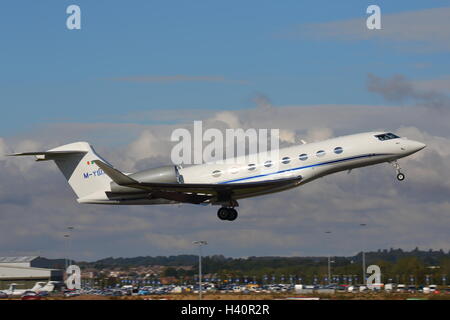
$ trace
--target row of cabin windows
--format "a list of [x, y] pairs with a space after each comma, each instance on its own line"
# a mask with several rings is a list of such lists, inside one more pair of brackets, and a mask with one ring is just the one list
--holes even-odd
[[[334, 154], [339, 154], [343, 153], [343, 148], [342, 147], [338, 147], [334, 148]], [[284, 164], [288, 164], [292, 161], [290, 157], [283, 157], [281, 161]], [[212, 172], [212, 176], [214, 177], [218, 177], [222, 174], [221, 170], [216, 170]], [[323, 157], [326, 153], [324, 150], [320, 150], [316, 152], [316, 156], [319, 157]], [[299, 156], [299, 160], [304, 161], [308, 159], [308, 155], [306, 154], [302, 154], [300, 155]], [[253, 172], [256, 168], [256, 164], [248, 164], [248, 170]], [[271, 167], [273, 164], [272, 160], [267, 160], [264, 164], [265, 167]], [[232, 173], [236, 173], [238, 172], [238, 168], [233, 168]]]

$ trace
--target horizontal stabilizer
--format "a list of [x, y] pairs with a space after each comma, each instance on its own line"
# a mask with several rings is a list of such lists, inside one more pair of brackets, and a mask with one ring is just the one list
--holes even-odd
[[73, 151], [67, 150], [69, 151], [52, 151], [32, 152], [18, 153], [6, 155], [9, 156], [35, 156], [37, 161], [53, 160], [58, 159], [65, 156], [82, 155], [86, 154], [88, 152], [86, 151]]
[[84, 154], [88, 152], [86, 151], [45, 151], [41, 152], [30, 152], [20, 153], [10, 154], [6, 156], [29, 156], [36, 155], [34, 156], [41, 155], [63, 155], [80, 154]]

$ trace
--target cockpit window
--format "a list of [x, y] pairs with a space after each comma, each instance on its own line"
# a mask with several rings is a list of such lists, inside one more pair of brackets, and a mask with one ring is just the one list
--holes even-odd
[[375, 135], [375, 137], [379, 139], [381, 141], [389, 140], [393, 139], [400, 138], [400, 137], [392, 133], [387, 133], [383, 134]]

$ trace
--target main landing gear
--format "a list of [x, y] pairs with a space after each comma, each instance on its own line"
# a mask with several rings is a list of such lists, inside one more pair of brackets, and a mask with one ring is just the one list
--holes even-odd
[[401, 171], [401, 168], [397, 161], [394, 161], [390, 162], [392, 166], [396, 169], [397, 173], [397, 178], [399, 181], [403, 181], [405, 178], [405, 173], [404, 175]]
[[222, 207], [218, 210], [217, 214], [218, 218], [222, 220], [234, 221], [237, 218], [238, 214], [237, 210], [231, 207]]

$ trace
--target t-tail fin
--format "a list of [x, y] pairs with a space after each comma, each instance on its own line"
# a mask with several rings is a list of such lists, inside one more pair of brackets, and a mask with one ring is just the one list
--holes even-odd
[[78, 198], [82, 198], [95, 192], [104, 191], [109, 191], [111, 180], [98, 165], [95, 164], [95, 160], [106, 161], [96, 154], [95, 150], [86, 142], [77, 142], [65, 145], [43, 152], [30, 152], [13, 154], [10, 156], [27, 156], [34, 155], [38, 161], [54, 160], [56, 164], [67, 180]]

